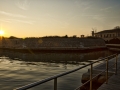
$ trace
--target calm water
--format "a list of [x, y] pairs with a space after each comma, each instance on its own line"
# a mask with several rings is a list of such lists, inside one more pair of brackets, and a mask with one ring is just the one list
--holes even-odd
[[[40, 80], [44, 79], [50, 76], [71, 70], [89, 63], [91, 59], [91, 61], [93, 61], [98, 58], [107, 56], [113, 53], [109, 52], [110, 51], [103, 51], [88, 53], [49, 53], [27, 53], [23, 53], [8, 51], [0, 51], [0, 90], [11, 90], [17, 87], [24, 85]], [[59, 78], [58, 81], [58, 90], [73, 90], [80, 85], [81, 85], [81, 77], [84, 72], [87, 72], [87, 69], [90, 67], [87, 67], [83, 69], [73, 73]], [[53, 90], [53, 81], [49, 81], [49, 82], [43, 84], [30, 89], [28, 90]]]

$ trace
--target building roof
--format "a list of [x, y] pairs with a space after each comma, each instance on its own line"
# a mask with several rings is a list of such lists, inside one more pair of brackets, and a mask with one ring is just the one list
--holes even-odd
[[114, 28], [116, 29], [104, 30], [96, 33], [96, 34], [105, 33], [109, 33], [120, 32], [120, 28]]

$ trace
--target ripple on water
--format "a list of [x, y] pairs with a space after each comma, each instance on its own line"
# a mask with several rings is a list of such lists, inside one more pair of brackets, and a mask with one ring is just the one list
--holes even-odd
[[[91, 62], [93, 61], [91, 60], [97, 59], [102, 56], [104, 52], [100, 52], [100, 53], [99, 57], [96, 53], [84, 54], [77, 54], [71, 53], [73, 54], [65, 53], [60, 54], [55, 53], [43, 54], [30, 55], [32, 54], [12, 53], [14, 54], [7, 52], [2, 54], [2, 55], [5, 55], [0, 57], [0, 90], [11, 90], [17, 87], [31, 83], [36, 81], [41, 80], [54, 75], [68, 71], [76, 68], [87, 64]], [[86, 67], [74, 73], [58, 78], [58, 89], [61, 90], [73, 90], [81, 84], [81, 79], [82, 73], [87, 71], [89, 67]], [[44, 84], [30, 89], [31, 90], [53, 90], [53, 81], [51, 81]], [[90, 61], [86, 61], [89, 59], [90, 59]], [[94, 55], [95, 54], [97, 55]]]

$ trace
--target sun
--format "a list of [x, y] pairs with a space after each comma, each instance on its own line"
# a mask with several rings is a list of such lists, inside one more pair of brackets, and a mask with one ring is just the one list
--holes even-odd
[[2, 30], [0, 30], [0, 35], [3, 36], [4, 35], [4, 31]]

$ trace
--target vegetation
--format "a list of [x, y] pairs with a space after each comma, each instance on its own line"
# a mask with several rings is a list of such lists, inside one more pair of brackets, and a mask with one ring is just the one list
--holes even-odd
[[120, 29], [120, 26], [117, 26], [113, 29]]
[[14, 36], [11, 36], [7, 39], [18, 39], [18, 38]]

